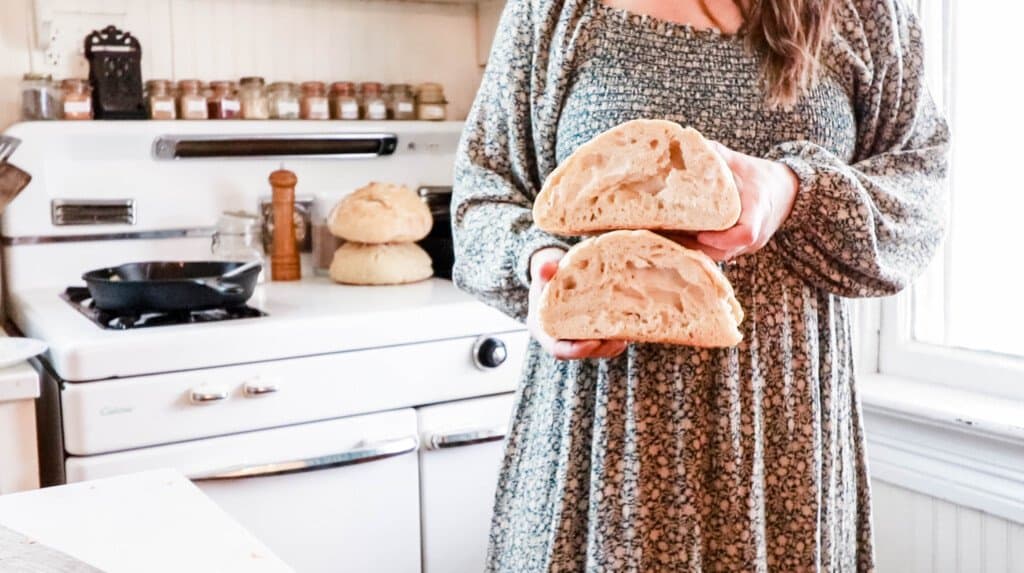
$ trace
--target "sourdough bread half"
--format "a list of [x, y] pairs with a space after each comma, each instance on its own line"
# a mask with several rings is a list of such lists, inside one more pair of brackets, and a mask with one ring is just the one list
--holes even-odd
[[702, 252], [689, 249], [650, 231], [616, 231], [582, 241], [569, 250], [551, 281], [544, 288], [539, 308], [540, 323], [545, 332], [558, 339], [611, 339], [710, 347], [723, 347], [737, 345], [743, 339], [738, 327], [744, 315], [730, 284], [714, 261]]
[[430, 209], [416, 194], [405, 186], [386, 183], [373, 182], [344, 197], [332, 211], [328, 218], [329, 229], [334, 236], [347, 240], [370, 244], [412, 242], [422, 239], [430, 232], [432, 221]]
[[618, 229], [648, 229], [682, 231], [722, 230], [734, 226], [740, 214], [740, 197], [730, 169], [712, 145], [696, 129], [683, 127], [672, 121], [643, 119], [626, 122], [600, 134], [581, 146], [550, 174], [534, 203], [533, 212], [534, 221], [542, 230], [561, 235], [578, 235]]
[[416, 282], [430, 278], [433, 274], [432, 263], [428, 254], [415, 243], [375, 244], [367, 244], [348, 242], [336, 249], [329, 272], [332, 279], [340, 283], [358, 285], [389, 285]]

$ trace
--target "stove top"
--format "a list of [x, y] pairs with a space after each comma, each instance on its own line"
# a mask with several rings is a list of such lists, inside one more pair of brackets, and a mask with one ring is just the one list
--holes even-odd
[[166, 312], [123, 313], [104, 311], [95, 307], [87, 287], [69, 287], [60, 296], [79, 312], [99, 327], [111, 330], [126, 330], [152, 327], [217, 322], [231, 320], [264, 317], [267, 313], [245, 305], [199, 311]]

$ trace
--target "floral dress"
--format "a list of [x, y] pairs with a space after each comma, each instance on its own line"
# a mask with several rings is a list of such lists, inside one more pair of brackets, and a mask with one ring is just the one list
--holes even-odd
[[725, 350], [636, 343], [615, 360], [557, 361], [532, 341], [518, 387], [494, 509], [486, 571], [499, 572], [868, 571], [874, 568], [869, 484], [861, 410], [855, 387], [849, 298], [886, 296], [902, 289], [927, 265], [942, 237], [948, 130], [924, 86], [921, 30], [903, 0], [840, 0], [818, 85], [790, 108], [770, 107], [759, 84], [759, 56], [746, 50], [743, 35], [694, 28], [605, 6], [598, 0], [508, 0], [480, 91], [468, 118], [457, 159], [453, 211], [456, 285], [515, 318], [526, 317], [530, 254], [543, 247], [571, 245], [577, 238], [551, 236], [532, 225], [531, 204], [546, 176], [578, 146], [607, 128], [634, 118], [664, 118], [688, 125], [736, 150], [785, 162], [797, 174], [801, 188], [790, 216], [764, 249], [723, 266], [745, 312], [742, 344]]

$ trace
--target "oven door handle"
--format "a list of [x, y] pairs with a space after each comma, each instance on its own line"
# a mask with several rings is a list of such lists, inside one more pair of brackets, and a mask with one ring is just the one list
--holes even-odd
[[384, 441], [329, 455], [279, 462], [234, 466], [206, 473], [193, 474], [188, 477], [193, 481], [203, 481], [224, 480], [293, 474], [341, 467], [381, 460], [414, 452], [418, 449], [418, 439], [414, 436], [400, 438]]
[[505, 436], [505, 429], [500, 427], [493, 427], [459, 431], [443, 434], [434, 434], [429, 436], [426, 441], [426, 445], [427, 449], [433, 450], [453, 448], [478, 444], [502, 440]]

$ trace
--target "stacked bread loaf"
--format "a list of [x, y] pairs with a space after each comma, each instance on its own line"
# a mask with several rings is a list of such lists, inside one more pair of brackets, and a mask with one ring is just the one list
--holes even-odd
[[532, 209], [535, 223], [546, 232], [570, 236], [607, 232], [576, 244], [559, 263], [558, 271], [542, 292], [539, 313], [541, 325], [549, 335], [562, 339], [612, 339], [714, 347], [735, 345], [742, 339], [738, 327], [744, 315], [731, 286], [717, 264], [701, 251], [688, 249], [652, 231], [691, 232], [727, 229], [736, 223], [741, 211], [740, 198], [732, 173], [714, 147], [696, 130], [661, 120], [634, 120], [608, 130], [583, 145], [549, 175]]
[[330, 269], [330, 277], [338, 283], [362, 285], [385, 285], [409, 283], [426, 279], [434, 275], [430, 256], [415, 242], [425, 237], [431, 229], [432, 219], [429, 208], [409, 188], [399, 185], [374, 182], [355, 191], [341, 200], [329, 215], [328, 224], [331, 234], [345, 241], [335, 252]]

